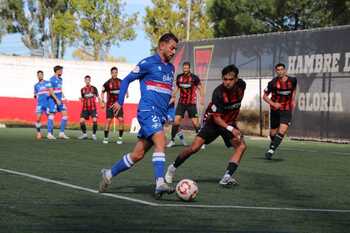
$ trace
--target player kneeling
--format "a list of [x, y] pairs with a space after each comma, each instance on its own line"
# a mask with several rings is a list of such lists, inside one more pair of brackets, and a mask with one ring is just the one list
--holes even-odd
[[235, 172], [246, 149], [246, 144], [240, 131], [235, 124], [240, 110], [241, 102], [243, 98], [246, 84], [243, 80], [238, 78], [239, 69], [234, 65], [228, 65], [222, 71], [222, 78], [223, 82], [214, 90], [211, 103], [208, 106], [205, 114], [204, 125], [192, 143], [192, 145], [186, 148], [179, 154], [174, 162], [168, 168], [165, 178], [167, 183], [172, 183], [175, 176], [175, 170], [193, 154], [199, 151], [202, 145], [209, 144], [215, 140], [218, 136], [222, 137], [227, 147], [232, 147], [235, 149], [230, 159], [224, 175], [218, 184], [225, 186], [233, 185], [238, 183], [233, 177], [234, 172]]

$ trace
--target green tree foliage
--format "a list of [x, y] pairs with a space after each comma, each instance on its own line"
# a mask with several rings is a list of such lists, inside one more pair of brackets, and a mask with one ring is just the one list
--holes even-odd
[[73, 7], [74, 7], [79, 24], [80, 35], [80, 47], [75, 54], [78, 57], [96, 60], [104, 60], [109, 57], [109, 52], [112, 45], [116, 45], [121, 41], [131, 40], [135, 38], [136, 34], [133, 28], [137, 22], [137, 15], [135, 14], [130, 16], [121, 14], [124, 6], [119, 0], [72, 0]]
[[25, 46], [30, 50], [32, 55], [40, 55], [55, 58], [62, 58], [64, 55], [66, 46], [74, 41], [78, 34], [73, 13], [69, 8], [69, 4], [68, 0], [56, 0], [52, 1], [38, 0], [9, 0], [5, 3], [7, 8], [2, 8], [0, 16], [2, 21], [6, 26], [8, 33], [20, 33], [22, 36], [22, 40]]
[[311, 0], [301, 0], [297, 1], [291, 0], [237, 0], [233, 1], [229, 0], [210, 0], [208, 3], [208, 14], [211, 20], [214, 24], [214, 33], [216, 37], [239, 35], [281, 31], [286, 31], [304, 29], [308, 29], [318, 27], [342, 25], [350, 23], [350, 1], [338, 0], [321, 0], [317, 1]]
[[[186, 30], [187, 20], [188, 4], [188, 0], [152, 0], [153, 7], [146, 7], [146, 15], [144, 18], [144, 25], [147, 35], [151, 40], [154, 49], [157, 45], [158, 39], [163, 34], [171, 31], [173, 33], [181, 40], [186, 39]], [[206, 14], [206, 1], [202, 0], [191, 0], [190, 40], [196, 39], [211, 38], [213, 35], [209, 20]]]

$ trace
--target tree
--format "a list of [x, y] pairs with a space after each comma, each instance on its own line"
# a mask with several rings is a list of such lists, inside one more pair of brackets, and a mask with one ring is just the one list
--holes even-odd
[[346, 24], [350, 23], [350, 2], [341, 0], [321, 0], [317, 1], [309, 0], [301, 0], [297, 1], [291, 0], [237, 0], [233, 1], [229, 0], [211, 0], [208, 4], [208, 13], [209, 17], [214, 24], [214, 33], [216, 37], [239, 35], [259, 33], [305, 29], [328, 26], [332, 26]]
[[76, 11], [76, 15], [79, 23], [80, 37], [81, 42], [79, 51], [87, 57], [91, 57], [95, 60], [104, 60], [109, 57], [109, 52], [112, 45], [118, 45], [118, 42], [135, 39], [136, 35], [133, 27], [137, 22], [137, 15], [135, 14], [130, 16], [126, 15], [122, 15], [123, 5], [119, 0], [93, 0], [89, 1], [83, 0], [72, 0], [73, 7]]
[[[152, 0], [154, 7], [146, 7], [146, 15], [144, 18], [144, 24], [147, 35], [151, 40], [154, 49], [157, 45], [158, 39], [163, 34], [171, 31], [173, 33], [181, 40], [186, 39], [186, 30], [188, 6], [188, 0]], [[190, 39], [198, 39], [211, 38], [213, 35], [209, 20], [206, 14], [206, 5], [204, 0], [190, 0], [191, 4]]]
[[55, 58], [63, 58], [65, 51], [66, 45], [72, 43], [78, 34], [74, 17], [69, 5], [69, 0], [55, 0], [51, 1], [39, 0], [14, 0], [10, 1], [6, 1], [7, 7], [1, 11], [1, 19], [6, 25], [8, 33], [20, 33], [22, 36], [22, 41], [26, 47], [30, 50], [32, 55], [39, 55]]

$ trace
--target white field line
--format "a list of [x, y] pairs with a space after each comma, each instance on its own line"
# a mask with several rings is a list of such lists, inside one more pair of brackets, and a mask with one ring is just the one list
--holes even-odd
[[47, 183], [51, 183], [74, 189], [88, 192], [100, 195], [114, 198], [119, 199], [150, 206], [161, 207], [172, 207], [203, 208], [226, 209], [239, 209], [262, 210], [268, 210], [289, 211], [312, 212], [323, 212], [344, 213], [350, 213], [350, 209], [324, 209], [302, 208], [275, 207], [268, 207], [248, 206], [226, 205], [212, 205], [190, 204], [164, 204], [145, 201], [138, 199], [114, 194], [110, 193], [100, 193], [96, 190], [91, 189], [80, 186], [67, 183], [46, 178], [21, 172], [5, 169], [0, 168], [0, 171], [11, 174], [13, 174], [30, 178], [42, 181]]

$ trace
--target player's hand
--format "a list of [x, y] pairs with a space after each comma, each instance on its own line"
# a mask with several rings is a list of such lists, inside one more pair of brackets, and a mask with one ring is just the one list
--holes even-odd
[[110, 107], [114, 109], [113, 110], [116, 116], [121, 108], [121, 105], [120, 104], [116, 102], [117, 103], [115, 103]]
[[273, 105], [274, 108], [279, 109], [281, 108], [281, 104], [277, 102], [276, 101]]
[[58, 106], [62, 104], [62, 102], [61, 101], [57, 99], [56, 103]]
[[292, 110], [294, 110], [296, 106], [296, 102], [294, 100], [293, 102], [292, 100], [291, 105]]
[[239, 129], [238, 131], [238, 129], [234, 127], [232, 131], [233, 136], [236, 138], [240, 139], [241, 137], [241, 133]]
[[175, 97], [171, 97], [170, 102], [169, 100], [169, 105], [175, 102]]
[[204, 96], [203, 98], [202, 96], [200, 99], [200, 105], [203, 106], [204, 106], [205, 100]]
[[103, 100], [100, 105], [103, 110], [105, 107], [105, 102]]

